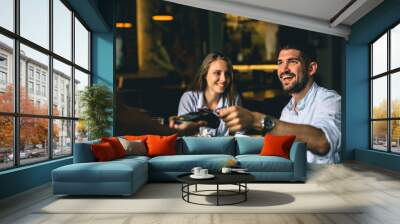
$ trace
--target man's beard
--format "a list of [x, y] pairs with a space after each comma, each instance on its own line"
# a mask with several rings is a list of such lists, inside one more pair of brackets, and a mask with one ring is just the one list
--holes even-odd
[[[302, 78], [301, 78], [291, 86], [285, 89], [284, 85], [283, 87], [283, 82], [282, 84], [284, 91], [290, 94], [298, 93], [302, 91], [306, 86], [308, 82], [309, 78], [305, 71], [304, 70], [303, 74]], [[296, 76], [292, 73], [285, 73], [293, 76]]]

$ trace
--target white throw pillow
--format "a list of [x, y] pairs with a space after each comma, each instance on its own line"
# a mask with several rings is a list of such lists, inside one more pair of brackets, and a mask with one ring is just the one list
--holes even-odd
[[119, 140], [125, 150], [128, 156], [129, 155], [140, 155], [144, 156], [147, 155], [147, 150], [144, 142], [140, 140], [132, 140], [132, 141], [124, 139], [125, 138], [118, 137]]

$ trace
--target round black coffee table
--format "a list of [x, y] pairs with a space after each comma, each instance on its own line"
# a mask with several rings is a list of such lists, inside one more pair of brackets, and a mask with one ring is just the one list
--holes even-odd
[[[255, 178], [253, 175], [246, 173], [231, 173], [225, 174], [219, 173], [213, 174], [215, 177], [211, 179], [194, 179], [190, 177], [191, 173], [187, 174], [178, 175], [177, 180], [182, 183], [182, 199], [187, 202], [190, 203], [202, 205], [217, 205], [217, 206], [238, 204], [247, 200], [247, 193], [249, 190], [246, 184], [255, 180]], [[216, 204], [206, 204], [194, 202], [190, 200], [190, 196], [216, 197]], [[221, 197], [231, 197], [234, 196], [240, 196], [239, 200], [229, 203], [221, 203]], [[216, 185], [216, 190], [198, 190], [196, 185]], [[238, 186], [237, 190], [228, 190], [220, 189], [220, 185], [234, 185]], [[192, 185], [196, 186], [194, 191], [190, 191], [190, 186], [194, 186]], [[214, 192], [216, 194], [206, 194], [206, 193]]]

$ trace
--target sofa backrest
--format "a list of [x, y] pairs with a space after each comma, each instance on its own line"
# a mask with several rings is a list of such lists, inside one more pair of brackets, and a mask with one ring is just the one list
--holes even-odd
[[99, 144], [100, 142], [100, 140], [92, 140], [94, 141], [90, 141], [79, 143], [75, 143], [73, 157], [73, 163], [74, 163], [95, 162], [96, 160], [91, 150], [91, 145], [94, 144]]
[[191, 155], [196, 154], [220, 154], [235, 155], [235, 139], [232, 137], [182, 137], [177, 143], [177, 154], [187, 154]]
[[236, 143], [237, 141], [236, 148], [236, 155], [251, 154], [259, 154], [263, 146], [264, 138], [265, 137], [236, 137]]

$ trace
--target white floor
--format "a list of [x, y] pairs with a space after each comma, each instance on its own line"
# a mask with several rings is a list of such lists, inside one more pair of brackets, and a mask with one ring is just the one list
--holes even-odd
[[[314, 213], [302, 214], [39, 214], [35, 213], [40, 207], [54, 200], [49, 184], [7, 199], [0, 201], [0, 223], [27, 223], [31, 224], [68, 223], [82, 223], [87, 224], [91, 223], [124, 224], [133, 223], [137, 224], [160, 223], [164, 224], [169, 223], [173, 224], [184, 223], [214, 224], [225, 223], [233, 224], [242, 223], [250, 224], [255, 223], [360, 223], [400, 224], [400, 174], [356, 163], [348, 163], [336, 165], [313, 166], [309, 172], [307, 183], [317, 184], [347, 201], [352, 200], [361, 202], [365, 205], [360, 213], [354, 213], [318, 214]], [[316, 199], [314, 203], [321, 203]]]

